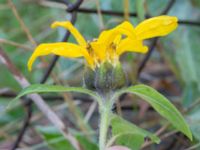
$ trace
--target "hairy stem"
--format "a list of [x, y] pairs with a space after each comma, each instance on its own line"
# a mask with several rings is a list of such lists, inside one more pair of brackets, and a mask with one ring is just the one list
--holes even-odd
[[100, 150], [105, 150], [106, 145], [107, 133], [110, 121], [109, 119], [110, 111], [111, 111], [110, 107], [106, 106], [102, 106], [104, 107], [100, 107], [100, 127], [99, 140], [99, 144]]

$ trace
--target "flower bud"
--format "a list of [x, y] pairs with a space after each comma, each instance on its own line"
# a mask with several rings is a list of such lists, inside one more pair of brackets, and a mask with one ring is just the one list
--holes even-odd
[[123, 87], [124, 86], [125, 86], [126, 81], [126, 77], [124, 72], [120, 63], [114, 66], [110, 63], [109, 62], [105, 62], [102, 64], [93, 71], [92, 69], [88, 68], [87, 67], [85, 73], [84, 78], [84, 82], [88, 89], [96, 90], [99, 93], [104, 95], [115, 90]]
[[123, 69], [120, 63], [118, 63], [114, 68], [112, 74], [112, 89], [119, 89], [125, 86], [126, 84], [126, 77]]
[[95, 71], [93, 71], [90, 67], [86, 67], [85, 69], [84, 76], [84, 80], [83, 78], [84, 84], [88, 89], [95, 90], [94, 82], [95, 78]]
[[95, 87], [98, 92], [103, 93], [110, 91], [112, 88], [112, 80], [113, 76], [112, 75], [113, 71], [113, 67], [110, 63], [106, 62], [104, 63], [97, 68], [95, 72]]

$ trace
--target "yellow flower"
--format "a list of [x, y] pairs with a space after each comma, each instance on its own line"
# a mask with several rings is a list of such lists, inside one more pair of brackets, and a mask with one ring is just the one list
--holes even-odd
[[95, 68], [100, 66], [103, 63], [107, 61], [115, 65], [119, 62], [119, 57], [125, 52], [132, 52], [145, 53], [148, 51], [148, 47], [143, 44], [143, 40], [159, 36], [164, 36], [176, 29], [177, 25], [177, 18], [169, 16], [157, 16], [159, 17], [154, 17], [146, 20], [142, 22], [134, 28], [132, 24], [126, 21], [112, 29], [104, 31], [100, 34], [98, 38], [88, 43], [79, 32], [69, 21], [59, 22], [55, 22], [50, 26], [53, 28], [59, 27], [63, 27], [70, 31], [75, 38], [78, 44], [75, 44], [67, 42], [60, 42], [54, 43], [40, 44], [35, 50], [28, 62], [28, 69], [31, 70], [33, 63], [37, 57], [46, 55], [53, 54], [70, 58], [84, 57], [89, 67], [94, 70]]

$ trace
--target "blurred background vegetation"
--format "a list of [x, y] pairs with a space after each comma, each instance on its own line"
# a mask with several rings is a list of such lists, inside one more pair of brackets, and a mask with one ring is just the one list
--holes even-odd
[[[189, 124], [195, 139], [191, 144], [182, 134], [173, 134], [171, 138], [167, 138], [162, 141], [160, 145], [151, 145], [151, 149], [168, 149], [171, 144], [171, 149], [185, 149], [193, 146], [196, 149], [200, 149], [200, 68], [200, 25], [180, 24], [177, 30], [168, 36], [159, 39], [151, 57], [138, 78], [136, 76], [138, 68], [144, 58], [144, 55], [129, 53], [123, 55], [121, 59], [130, 83], [134, 84], [142, 82], [155, 88], [170, 99], [184, 115]], [[38, 60], [32, 72], [28, 72], [26, 65], [27, 61], [34, 49], [34, 43], [30, 41], [13, 12], [7, 0], [0, 0], [0, 46], [7, 54], [12, 61], [31, 83], [39, 83], [49, 63], [52, 59], [52, 55]], [[38, 0], [12, 0], [15, 6], [21, 19], [27, 27], [36, 43], [51, 42], [61, 41], [65, 33], [65, 29], [50, 29], [50, 24], [56, 20], [61, 21], [70, 19], [70, 15], [66, 11], [66, 6], [58, 1]], [[85, 129], [77, 122], [77, 113], [85, 124], [94, 130], [88, 135], [95, 136], [98, 125], [98, 113], [96, 109], [87, 120], [87, 111], [92, 109], [93, 104], [88, 97], [78, 95], [56, 95], [48, 94], [46, 100], [65, 122], [69, 126], [81, 135]], [[153, 132], [155, 132], [168, 123], [161, 119], [146, 103], [136, 102], [137, 98], [127, 95], [124, 99], [119, 102], [114, 110], [127, 119]], [[57, 149], [62, 149], [62, 141], [56, 131], [50, 126], [48, 121], [35, 106], [34, 113], [29, 127], [20, 145], [24, 149], [48, 149], [48, 146], [52, 147], [52, 144], [47, 144], [45, 140], [59, 139], [56, 146], [55, 141], [53, 147]], [[89, 40], [97, 37], [101, 30], [113, 27], [128, 18], [135, 26], [141, 20], [137, 17], [102, 15], [101, 13], [91, 14], [78, 13], [75, 25], [82, 34]], [[84, 62], [80, 59], [68, 59], [60, 58], [47, 82], [49, 84], [60, 84], [74, 86], [81, 86], [84, 68]], [[8, 112], [0, 116], [0, 149], [9, 149], [16, 138], [22, 126], [26, 113], [24, 106], [20, 103]], [[167, 15], [177, 16], [181, 20], [187, 20], [196, 22], [200, 21], [200, 0], [176, 0]], [[12, 96], [19, 92], [21, 88], [5, 66], [0, 63], [0, 110], [4, 108], [13, 97]], [[129, 8], [124, 7], [124, 0], [85, 0], [80, 8], [87, 8], [108, 10], [124, 12], [127, 10], [130, 12], [137, 12], [138, 7], [136, 0], [129, 0]], [[138, 12], [147, 14], [152, 16], [156, 16], [160, 14], [169, 2], [169, 0], [146, 0], [142, 6], [143, 12]], [[75, 104], [77, 112], [69, 108], [72, 107], [71, 102]], [[167, 133], [172, 130], [169, 126], [162, 134]], [[151, 45], [152, 40], [146, 41], [147, 45]], [[74, 39], [70, 37], [69, 41], [74, 42]], [[87, 101], [82, 100], [83, 97]]]

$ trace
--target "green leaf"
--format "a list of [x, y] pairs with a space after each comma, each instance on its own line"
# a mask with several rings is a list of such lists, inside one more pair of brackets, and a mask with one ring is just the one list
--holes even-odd
[[[53, 126], [41, 127], [43, 126], [39, 126], [35, 129], [40, 132], [44, 139], [47, 143], [50, 148], [54, 150], [75, 150], [68, 140], [66, 140], [60, 132]], [[98, 150], [98, 145], [90, 141], [83, 135], [77, 134], [78, 135], [74, 135], [80, 144], [83, 149], [84, 150]]]
[[139, 150], [142, 145], [144, 142], [144, 138], [141, 134], [131, 133], [127, 133], [125, 134], [126, 133], [119, 135], [116, 139], [116, 141], [117, 145], [121, 145], [131, 148], [131, 150]]
[[9, 110], [10, 111], [5, 112], [5, 109], [11, 99], [12, 98], [1, 98], [0, 96], [0, 114], [3, 113], [4, 113], [0, 118], [0, 125], [3, 124], [7, 124], [13, 121], [16, 121], [24, 117], [25, 117], [24, 109], [23, 108], [20, 102], [19, 103], [15, 103], [17, 104]]
[[48, 147], [49, 147], [53, 150], [67, 150], [65, 149], [71, 150], [75, 150], [75, 148], [71, 145], [69, 141], [64, 138], [62, 134], [60, 134], [60, 133], [56, 128], [52, 126], [48, 127], [41, 127], [39, 126], [35, 129], [40, 132], [44, 139], [47, 143]]
[[126, 146], [130, 148], [135, 150], [139, 149], [144, 142], [144, 140], [146, 137], [150, 138], [153, 142], [158, 143], [160, 142], [160, 139], [155, 135], [141, 128], [140, 128], [133, 124], [114, 114], [111, 120], [112, 131], [113, 137], [117, 140], [115, 140], [117, 144]]
[[55, 92], [78, 92], [90, 95], [91, 96], [100, 103], [101, 103], [101, 98], [94, 92], [90, 90], [84, 88], [78, 87], [66, 87], [57, 85], [53, 85], [37, 84], [33, 84], [35, 85], [31, 85], [25, 88], [19, 93], [17, 97], [10, 102], [7, 107], [8, 110], [14, 103], [15, 105], [16, 100], [17, 100], [21, 97], [28, 94], [37, 93]]
[[98, 145], [95, 143], [90, 141], [86, 138], [84, 137], [86, 136], [81, 135], [77, 135], [76, 137], [80, 144], [84, 150], [99, 150]]
[[192, 140], [192, 134], [188, 126], [188, 125], [181, 114], [171, 102], [166, 98], [154, 89], [148, 86], [144, 85], [135, 85], [137, 86], [132, 86], [128, 88], [124, 89], [122, 93], [127, 92], [132, 93], [142, 98], [150, 104], [158, 113], [169, 121], [175, 128], [183, 133], [191, 140]]

